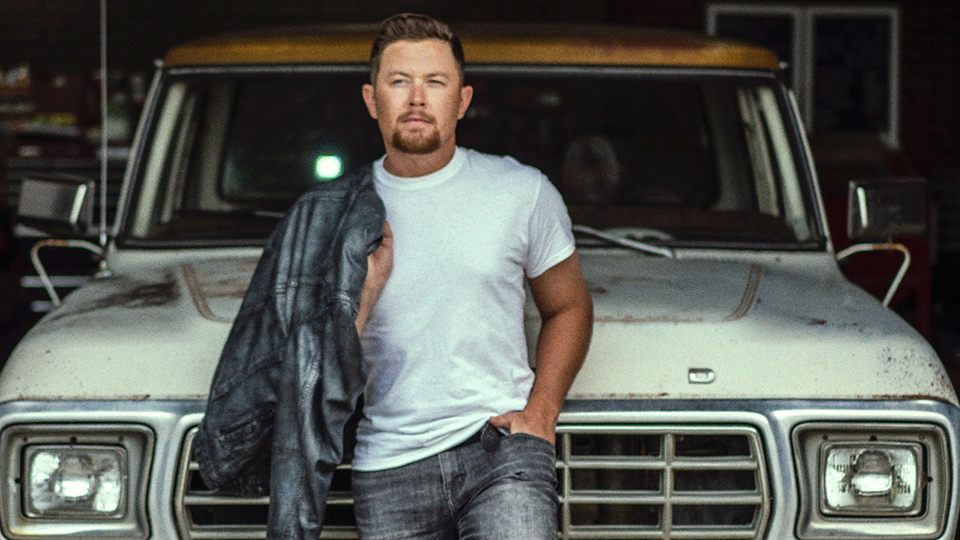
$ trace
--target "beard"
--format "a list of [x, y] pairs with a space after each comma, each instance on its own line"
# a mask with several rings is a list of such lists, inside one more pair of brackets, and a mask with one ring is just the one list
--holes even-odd
[[[441, 144], [439, 132], [434, 124], [434, 118], [427, 116], [432, 125], [427, 129], [419, 129], [412, 131], [404, 131], [401, 129], [395, 129], [392, 135], [391, 140], [392, 146], [405, 153], [416, 154], [428, 154], [435, 151], [440, 148]], [[412, 114], [408, 114], [399, 118], [400, 122]]]
[[435, 128], [427, 133], [422, 132], [404, 133], [397, 131], [394, 132], [392, 138], [392, 145], [399, 150], [406, 153], [415, 154], [428, 154], [438, 149], [441, 146], [439, 133]]

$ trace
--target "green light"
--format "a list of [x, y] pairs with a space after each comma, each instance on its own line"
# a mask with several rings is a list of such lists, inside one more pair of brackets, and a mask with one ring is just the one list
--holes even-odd
[[343, 174], [343, 163], [341, 157], [334, 155], [321, 155], [316, 159], [315, 166], [315, 173], [317, 178], [321, 180], [328, 180], [336, 178]]

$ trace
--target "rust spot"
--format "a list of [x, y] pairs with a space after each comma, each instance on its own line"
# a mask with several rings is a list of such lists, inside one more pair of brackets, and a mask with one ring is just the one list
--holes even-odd
[[889, 400], [893, 401], [906, 400], [927, 400], [944, 401], [942, 396], [938, 395], [914, 394], [904, 394], [900, 395], [890, 394], [873, 394], [875, 395], [859, 396], [853, 396], [856, 397], [860, 397], [865, 399], [880, 400]]
[[637, 323], [659, 323], [663, 322], [682, 323], [691, 323], [704, 322], [704, 318], [687, 318], [664, 315], [666, 316], [642, 317], [635, 317], [631, 316], [619, 317], [600, 316], [594, 318], [594, 322], [603, 322], [628, 323], [632, 324]]
[[669, 393], [665, 392], [654, 394], [633, 393], [587, 394], [580, 394], [568, 396], [568, 399], [606, 399], [613, 400], [636, 399], [659, 399], [669, 397]]
[[808, 324], [812, 326], [821, 326], [826, 325], [826, 321], [822, 319], [815, 318], [810, 320]]
[[[207, 302], [209, 298], [230, 298], [239, 300], [243, 299], [249, 284], [249, 278], [236, 276], [217, 279], [209, 275], [209, 271], [205, 275], [201, 275], [193, 264], [185, 263], [180, 266], [185, 282], [198, 312], [205, 318], [218, 322], [230, 323], [234, 319], [216, 314]], [[239, 274], [245, 276], [253, 275], [257, 260], [252, 260], [240, 266]]]
[[645, 276], [617, 276], [606, 279], [606, 283], [611, 286], [615, 286], [621, 283], [627, 282], [648, 283], [654, 283], [679, 290], [680, 285], [673, 281]]
[[193, 266], [189, 264], [183, 264], [181, 268], [192, 299], [198, 311], [203, 317], [213, 321], [227, 323], [231, 322], [232, 319], [218, 316], [211, 310], [202, 291], [196, 272]]
[[121, 290], [79, 305], [75, 308], [68, 311], [57, 311], [49, 319], [54, 320], [107, 309], [115, 307], [131, 309], [155, 307], [169, 304], [177, 300], [179, 296], [172, 273], [167, 273], [161, 282], [140, 282], [123, 278], [112, 278], [128, 287], [120, 286]]
[[168, 304], [177, 298], [173, 280], [169, 278], [162, 283], [147, 284], [136, 287], [125, 294], [115, 297], [117, 304], [127, 308], [152, 307]]
[[757, 289], [758, 291], [761, 275], [761, 266], [752, 263], [742, 298], [737, 308], [731, 314], [724, 318], [724, 322], [732, 322], [743, 318], [749, 311], [756, 297]]

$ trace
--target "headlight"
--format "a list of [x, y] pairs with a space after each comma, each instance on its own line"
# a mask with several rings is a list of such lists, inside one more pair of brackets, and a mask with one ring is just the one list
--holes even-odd
[[3, 492], [3, 532], [5, 536], [15, 538], [33, 538], [47, 536], [78, 538], [109, 538], [142, 539], [148, 535], [145, 501], [148, 471], [154, 436], [148, 428], [134, 425], [74, 425], [20, 425], [8, 427], [0, 437], [3, 452], [2, 469], [6, 488]]
[[800, 538], [809, 539], [858, 536], [887, 537], [935, 538], [942, 532], [946, 519], [950, 474], [944, 434], [940, 428], [930, 425], [864, 424], [823, 424], [801, 424], [794, 433], [794, 445], [800, 474], [801, 504], [797, 533]]
[[126, 451], [121, 447], [32, 446], [25, 448], [25, 476], [28, 480], [25, 493], [25, 515], [32, 517], [121, 517], [125, 509]]
[[917, 443], [881, 444], [858, 444], [841, 443], [824, 445], [821, 451], [822, 488], [821, 511], [826, 515], [918, 515], [921, 510], [921, 493], [922, 447]]

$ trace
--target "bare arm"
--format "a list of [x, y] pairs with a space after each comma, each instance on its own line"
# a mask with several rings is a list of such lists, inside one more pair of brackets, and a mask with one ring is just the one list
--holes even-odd
[[578, 256], [574, 254], [530, 281], [532, 296], [543, 321], [536, 348], [536, 379], [527, 405], [523, 411], [512, 412], [490, 419], [494, 426], [509, 429], [511, 433], [523, 432], [538, 436], [554, 442], [557, 419], [568, 391], [585, 358], [592, 332], [593, 314], [592, 301], [583, 278]]
[[384, 223], [383, 239], [380, 246], [369, 256], [367, 262], [368, 268], [361, 296], [359, 309], [355, 323], [358, 334], [361, 334], [371, 311], [381, 293], [392, 270], [393, 260], [392, 242], [393, 238], [389, 223]]

